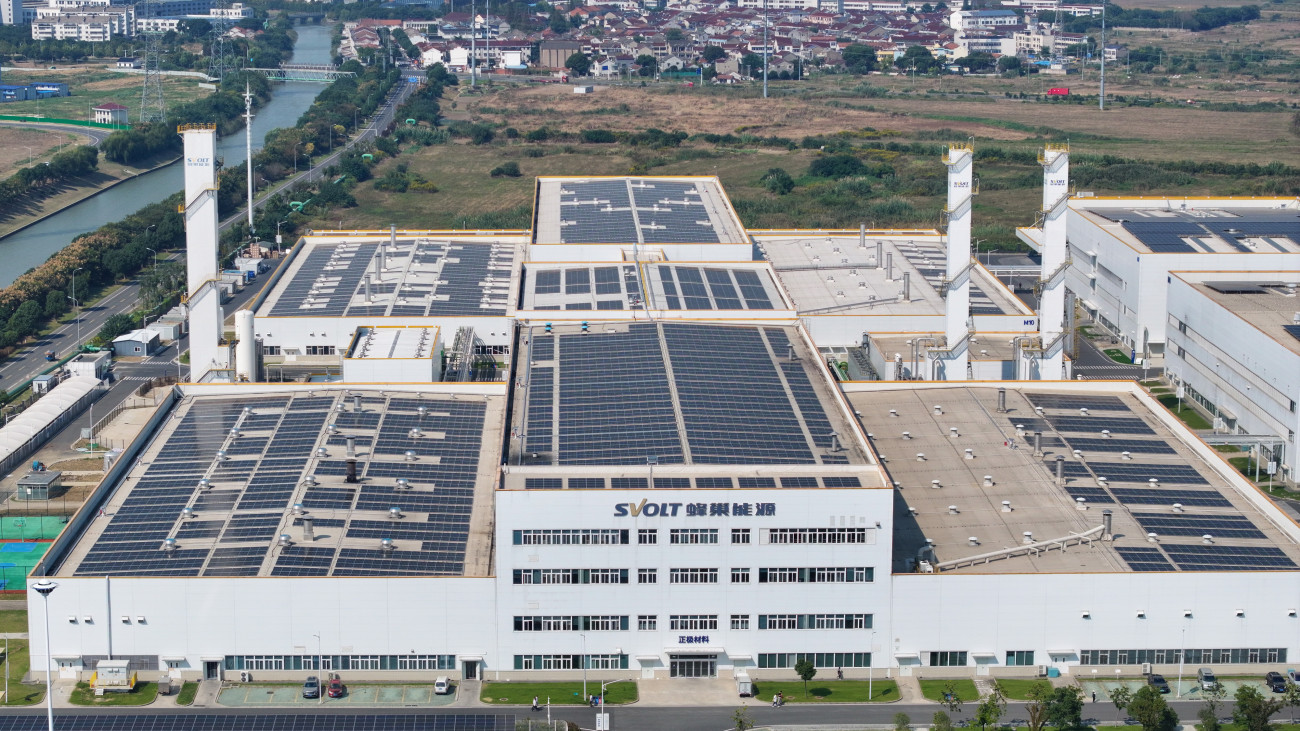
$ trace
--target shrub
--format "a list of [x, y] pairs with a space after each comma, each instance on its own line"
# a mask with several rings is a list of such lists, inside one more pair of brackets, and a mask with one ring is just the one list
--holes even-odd
[[809, 176], [835, 179], [852, 176], [860, 176], [867, 175], [869, 171], [863, 163], [854, 156], [843, 154], [834, 154], [821, 157], [813, 161], [810, 165], [808, 172]]
[[613, 143], [618, 142], [613, 132], [603, 129], [593, 129], [591, 130], [584, 130], [581, 134], [581, 141], [585, 143]]
[[491, 170], [490, 177], [520, 177], [522, 174], [517, 163], [513, 161], [509, 161]]

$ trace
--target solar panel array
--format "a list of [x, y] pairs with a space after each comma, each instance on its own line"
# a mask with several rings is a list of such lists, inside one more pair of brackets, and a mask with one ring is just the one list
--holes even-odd
[[[114, 714], [60, 715], [57, 727], [62, 731], [514, 731], [516, 716], [503, 714], [438, 713], [384, 714], [315, 713], [311, 714], [192, 713]], [[0, 716], [0, 731], [40, 731], [46, 727], [46, 717], [37, 714], [19, 715]]]
[[774, 290], [765, 287], [762, 279], [755, 270], [673, 265], [659, 265], [654, 267], [651, 287], [662, 294], [661, 304], [664, 309], [711, 310], [773, 309]]
[[[399, 240], [395, 246], [377, 243], [326, 245], [317, 243], [308, 252], [302, 264], [284, 284], [270, 314], [274, 316], [428, 316], [505, 315], [515, 248], [509, 244], [455, 242], [448, 240]], [[367, 300], [367, 276], [370, 296]], [[379, 259], [384, 265], [380, 274]]]
[[[1241, 243], [1241, 239], [1289, 239], [1296, 244], [1300, 244], [1300, 220], [1295, 216], [1266, 215], [1243, 218], [1225, 216], [1193, 219], [1183, 217], [1154, 220], [1123, 221], [1122, 226], [1152, 251], [1159, 253], [1186, 253], [1199, 251], [1186, 242], [1185, 238], [1219, 238], [1238, 251], [1247, 253], [1254, 252], [1252, 248]], [[1278, 251], [1286, 250], [1275, 246]]]
[[1294, 324], [1292, 325], [1283, 325], [1283, 330], [1290, 335], [1300, 341], [1300, 324]]
[[[525, 403], [521, 407], [526, 426], [525, 453], [536, 462], [556, 464], [644, 464], [653, 456], [658, 464], [692, 463], [713, 464], [824, 464], [849, 461], [846, 455], [825, 453], [832, 445], [832, 424], [802, 362], [789, 359], [790, 342], [782, 328], [681, 323], [632, 323], [614, 331], [548, 333], [531, 330], [532, 362]], [[722, 359], [737, 378], [719, 378]]]
[[[254, 576], [268, 570], [278, 576], [397, 575], [453, 576], [463, 574], [487, 405], [483, 400], [364, 395], [359, 405], [341, 392], [327, 395], [194, 400], [150, 459], [133, 467], [124, 499], [74, 569], [74, 575], [153, 576]], [[319, 528], [331, 527], [332, 541], [280, 547], [276, 541], [289, 524], [302, 524], [290, 511], [300, 502]], [[358, 482], [346, 483], [346, 437], [355, 436]], [[399, 507], [404, 516], [400, 521], [387, 518], [390, 507]], [[383, 537], [397, 541], [397, 550], [380, 549]], [[196, 518], [182, 518], [184, 507], [193, 507]], [[163, 548], [168, 538], [177, 538], [174, 551]]]
[[[1136, 546], [1116, 545], [1116, 553], [1135, 571], [1167, 571], [1250, 570], [1296, 568], [1295, 562], [1274, 545], [1248, 545], [1252, 542], [1270, 540], [1252, 518], [1236, 510], [1233, 502], [1194, 466], [1182, 460], [1173, 445], [1134, 414], [1121, 398], [1108, 396], [1026, 393], [1025, 398], [1042, 411], [1041, 416], [1011, 418], [1011, 422], [1026, 427], [1026, 443], [1033, 439], [1028, 432], [1044, 430], [1043, 445], [1054, 439], [1067, 459], [1062, 465], [1066, 481], [1063, 489], [1071, 499], [1082, 498], [1092, 505], [1123, 505], [1145, 533], [1157, 533], [1161, 542]], [[1214, 543], [1178, 543], [1210, 534]], [[1048, 453], [1045, 467], [1055, 470], [1055, 454]], [[1087, 458], [1097, 452], [1107, 453], [1108, 462]], [[1126, 452], [1133, 457], [1114, 462], [1113, 453]], [[1099, 435], [1102, 429], [1129, 436], [1107, 437]], [[1069, 458], [1072, 450], [1080, 450], [1084, 459]], [[1154, 506], [1179, 512], [1151, 512]], [[1099, 413], [1082, 416], [1078, 409]]]
[[[644, 267], [645, 287], [652, 292], [651, 305], [658, 309], [681, 310], [772, 310], [780, 300], [775, 285], [768, 276], [752, 269], [711, 266], [662, 264]], [[641, 278], [634, 264], [614, 266], [594, 266], [543, 268], [529, 267], [526, 273], [524, 306], [535, 309], [596, 310], [638, 309], [644, 306]]]
[[616, 180], [563, 181], [559, 195], [560, 243], [611, 243], [615, 244], [720, 243], [719, 234], [711, 219], [700, 191], [695, 183], [655, 180]]
[[[946, 251], [940, 244], [923, 241], [911, 241], [898, 246], [901, 253], [926, 281], [936, 290], [941, 289], [946, 271]], [[969, 287], [970, 311], [972, 315], [994, 315], [1013, 314], [1000, 307], [981, 287], [978, 283], [972, 280]]]

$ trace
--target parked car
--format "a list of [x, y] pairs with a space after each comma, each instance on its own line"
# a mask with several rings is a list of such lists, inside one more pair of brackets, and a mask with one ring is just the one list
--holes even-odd
[[303, 686], [302, 693], [302, 697], [308, 699], [317, 699], [320, 697], [321, 687], [318, 676], [308, 676]]
[[441, 676], [436, 678], [434, 685], [434, 694], [443, 695], [451, 693], [451, 686], [448, 677], [444, 676]]
[[1217, 679], [1211, 668], [1200, 668], [1197, 673], [1199, 686], [1203, 690], [1212, 690], [1217, 683]]
[[344, 687], [341, 679], [337, 676], [333, 676], [329, 681], [327, 687], [327, 695], [331, 698], [341, 698], [344, 694]]
[[1265, 676], [1264, 681], [1273, 693], [1281, 693], [1286, 691], [1287, 683], [1286, 679], [1282, 674], [1275, 671], [1270, 671]]
[[1287, 675], [1291, 683], [1300, 684], [1300, 671], [1296, 670], [1289, 670]]
[[1147, 678], [1147, 684], [1155, 688], [1162, 694], [1171, 692], [1169, 685], [1162, 675], [1156, 674], [1150, 674]]

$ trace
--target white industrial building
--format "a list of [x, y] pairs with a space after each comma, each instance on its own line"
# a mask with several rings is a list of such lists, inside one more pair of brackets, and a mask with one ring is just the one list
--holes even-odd
[[1300, 417], [1297, 413], [1300, 385], [1300, 270], [1259, 272], [1171, 272], [1168, 288], [1168, 319], [1165, 363], [1170, 380], [1179, 385], [1185, 399], [1196, 402], [1216, 420], [1223, 431], [1239, 437], [1227, 440], [1255, 452], [1263, 473], [1271, 472], [1283, 480], [1294, 481], [1295, 456], [1300, 453]]
[[[86, 677], [100, 659], [127, 660], [132, 669], [191, 678], [291, 679], [321, 670], [346, 671], [351, 680], [458, 675], [465, 678], [680, 677], [786, 674], [800, 656], [860, 678], [869, 672], [1030, 675], [1196, 662], [1243, 673], [1281, 665], [1300, 652], [1300, 527], [1135, 384], [1068, 381], [1065, 312], [1034, 313], [970, 259], [971, 147], [949, 149], [948, 232], [746, 232], [715, 178], [544, 178], [538, 182], [533, 232], [332, 232], [305, 237], [249, 309], [235, 313], [235, 345], [218, 345], [224, 318], [217, 293], [209, 128], [185, 128], [193, 381], [174, 388], [37, 567], [59, 585], [48, 597], [52, 655], [63, 677]], [[1044, 152], [1044, 299], [1065, 308], [1066, 210], [1064, 149]], [[897, 347], [911, 354], [842, 370], [836, 362], [853, 347], [868, 361]], [[309, 359], [305, 381], [265, 382], [292, 359]], [[30, 612], [30, 633], [43, 636], [44, 612]], [[1025, 383], [979, 382], [987, 370]], [[859, 380], [873, 370], [900, 381]], [[1202, 317], [1189, 301], [1185, 323]]]

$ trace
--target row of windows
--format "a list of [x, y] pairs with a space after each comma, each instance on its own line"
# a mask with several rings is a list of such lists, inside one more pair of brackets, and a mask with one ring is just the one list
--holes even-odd
[[1287, 648], [1232, 648], [1227, 649], [1145, 649], [1111, 650], [1084, 650], [1079, 653], [1081, 665], [1118, 665], [1152, 663], [1157, 664], [1171, 664], [1181, 662], [1194, 665], [1209, 664], [1287, 663]]
[[514, 670], [561, 670], [578, 669], [584, 667], [584, 657], [586, 661], [585, 667], [589, 669], [628, 669], [628, 656], [624, 654], [612, 655], [514, 655]]
[[583, 616], [560, 615], [556, 616], [514, 616], [514, 631], [616, 631], [629, 629], [629, 616], [607, 615]]
[[817, 668], [871, 667], [871, 652], [844, 652], [842, 653], [759, 653], [758, 658], [758, 668], [791, 668], [800, 661], [804, 659], [810, 659]]
[[670, 584], [718, 584], [718, 570], [714, 568], [671, 568], [670, 573]]
[[[840, 567], [836, 568], [759, 568], [758, 583], [827, 583], [870, 582], [874, 580], [874, 569], [870, 567]], [[513, 573], [513, 584], [625, 584], [629, 582], [629, 569], [515, 569]], [[669, 584], [719, 584], [719, 570], [714, 568], [671, 568]], [[637, 584], [657, 584], [658, 573], [656, 568], [637, 569]], [[732, 583], [750, 583], [751, 573], [750, 568], [731, 568], [730, 579]]]
[[867, 543], [867, 528], [790, 528], [786, 529], [774, 528], [769, 531], [769, 542], [773, 544], [796, 544], [813, 543], [817, 544], [836, 543]]
[[513, 584], [628, 584], [628, 569], [541, 569], [525, 570], [515, 569], [513, 573]]
[[225, 656], [224, 669], [237, 671], [244, 670], [456, 670], [456, 656], [451, 654], [439, 655], [412, 655], [269, 655]]
[[[629, 531], [625, 529], [534, 529], [513, 531], [513, 545], [629, 545]], [[847, 543], [866, 544], [867, 528], [767, 528], [768, 542], [775, 544], [826, 544]], [[702, 544], [719, 544], [719, 530], [712, 528], [676, 528], [669, 531], [669, 543], [675, 545]], [[658, 545], [658, 529], [638, 529], [636, 542], [641, 545]], [[751, 544], [750, 529], [731, 529], [731, 544]]]
[[964, 651], [933, 651], [929, 653], [929, 666], [963, 666], [967, 665], [968, 652]]
[[1008, 651], [1006, 654], [1006, 666], [1031, 666], [1035, 664], [1034, 659], [1034, 651]]
[[758, 616], [758, 630], [805, 629], [870, 629], [873, 625], [873, 615], [869, 614], [773, 614]]
[[531, 529], [531, 530], [513, 530], [513, 545], [628, 545], [629, 534], [627, 529]]
[[836, 568], [759, 568], [758, 583], [825, 583], [870, 582], [874, 581], [874, 567], [838, 567]]

